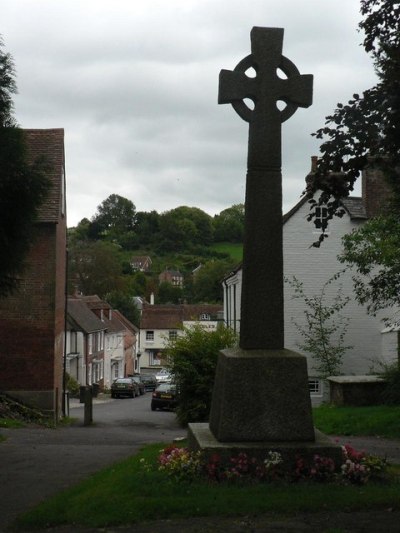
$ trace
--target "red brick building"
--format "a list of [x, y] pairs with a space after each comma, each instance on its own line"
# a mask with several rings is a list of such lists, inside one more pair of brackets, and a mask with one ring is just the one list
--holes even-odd
[[0, 301], [0, 390], [20, 400], [54, 414], [57, 419], [61, 411], [63, 387], [63, 369], [65, 313], [66, 235], [64, 129], [48, 129], [46, 130], [25, 130], [29, 157], [32, 161], [41, 156], [45, 157], [52, 186], [49, 196], [40, 210], [36, 228], [36, 235], [27, 259], [27, 268], [21, 277], [20, 287], [16, 292]]

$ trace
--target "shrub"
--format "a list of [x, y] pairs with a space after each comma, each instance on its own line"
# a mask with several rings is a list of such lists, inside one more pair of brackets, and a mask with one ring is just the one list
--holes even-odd
[[71, 393], [69, 394], [73, 397], [77, 397], [79, 396], [79, 392], [80, 386], [77, 380], [71, 376], [67, 373], [66, 374], [66, 389]]
[[385, 379], [386, 383], [383, 393], [383, 400], [385, 404], [392, 405], [400, 405], [400, 362], [396, 362], [388, 365], [384, 365], [381, 377]]
[[178, 391], [178, 401], [176, 412], [179, 422], [185, 425], [191, 422], [202, 422], [208, 420], [211, 404], [212, 393], [219, 351], [224, 348], [231, 347], [236, 343], [236, 336], [233, 331], [223, 326], [218, 327], [215, 331], [207, 331], [199, 325], [190, 328], [186, 328], [183, 335], [169, 342], [166, 351], [169, 362], [169, 367]]

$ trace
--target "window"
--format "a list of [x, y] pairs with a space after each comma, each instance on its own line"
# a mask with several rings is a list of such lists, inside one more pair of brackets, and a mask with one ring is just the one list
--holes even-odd
[[317, 229], [321, 231], [322, 231], [326, 230], [328, 223], [328, 212], [327, 207], [321, 206], [317, 206], [315, 209], [315, 213], [314, 224]]
[[176, 340], [177, 338], [177, 331], [175, 330], [170, 330], [169, 333], [169, 338], [170, 342], [172, 340]]
[[77, 332], [75, 331], [70, 331], [70, 353], [77, 353]]
[[311, 396], [321, 396], [322, 394], [322, 388], [321, 381], [318, 379], [311, 379], [308, 381], [309, 385], [309, 391]]
[[150, 330], [146, 331], [146, 341], [154, 341], [154, 331]]
[[205, 313], [204, 313], [200, 315], [200, 321], [209, 321], [211, 318], [209, 314]]
[[92, 334], [89, 334], [88, 337], [88, 350], [89, 354], [92, 354], [93, 352], [93, 338]]
[[160, 366], [161, 364], [161, 357], [162, 355], [160, 351], [158, 350], [149, 350], [149, 364], [152, 366]]

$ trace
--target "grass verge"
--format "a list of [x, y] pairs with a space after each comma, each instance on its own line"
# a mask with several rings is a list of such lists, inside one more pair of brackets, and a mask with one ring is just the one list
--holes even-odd
[[[137, 455], [102, 471], [74, 487], [58, 494], [20, 517], [15, 525], [15, 529], [33, 530], [70, 524], [86, 527], [122, 526], [156, 519], [165, 519], [202, 517], [226, 517], [250, 515], [273, 512], [287, 516], [302, 512], [371, 510], [398, 506], [400, 485], [397, 479], [384, 484], [369, 484], [362, 487], [312, 483], [284, 484], [248, 484], [244, 485], [214, 484], [203, 481], [189, 484], [175, 481], [158, 470], [156, 462], [162, 444], [147, 446]], [[144, 465], [153, 465], [150, 469]]]
[[400, 406], [387, 406], [383, 405], [379, 406], [357, 407], [336, 407], [329, 405], [323, 405], [313, 409], [313, 413], [314, 425], [324, 433], [334, 435], [371, 436], [378, 436], [388, 438], [400, 438]]

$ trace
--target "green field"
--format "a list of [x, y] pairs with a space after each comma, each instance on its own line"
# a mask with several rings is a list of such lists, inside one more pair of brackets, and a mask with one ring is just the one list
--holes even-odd
[[211, 249], [221, 253], [229, 254], [230, 257], [238, 262], [242, 261], [243, 255], [243, 243], [235, 243], [223, 242], [221, 243], [216, 243], [210, 246]]

